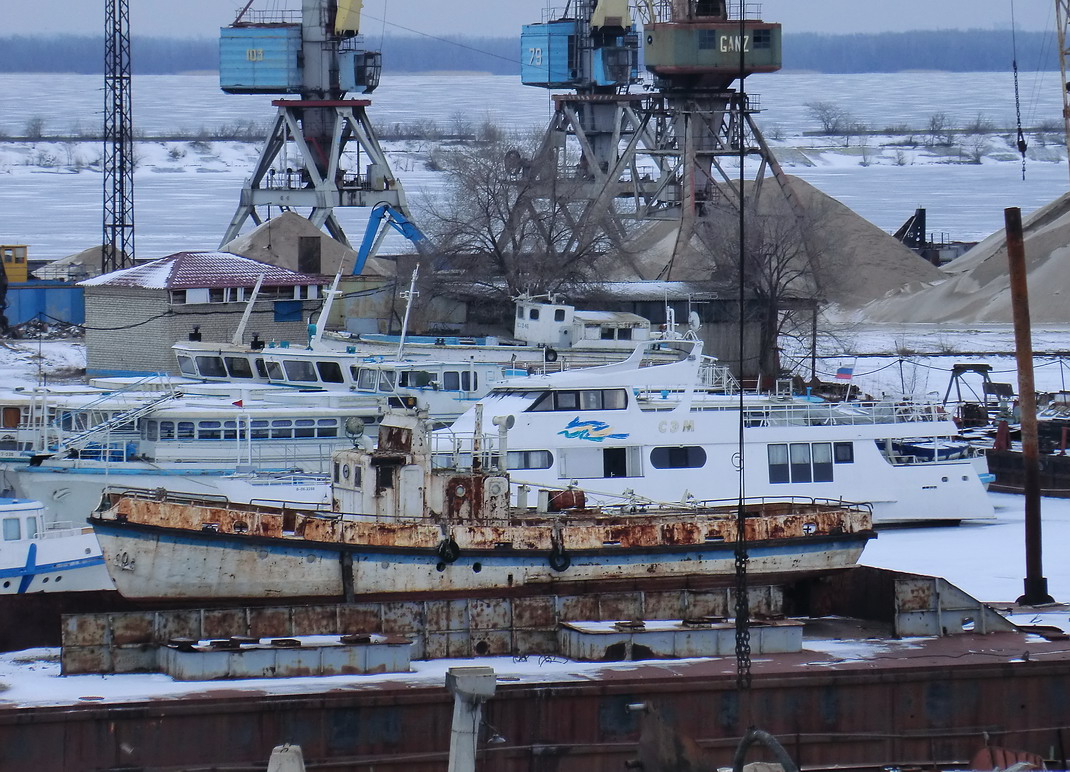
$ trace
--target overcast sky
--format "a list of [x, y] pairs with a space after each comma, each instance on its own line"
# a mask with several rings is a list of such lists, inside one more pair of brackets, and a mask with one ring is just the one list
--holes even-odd
[[[1012, 3], [1007, 0], [896, 0], [892, 2], [868, 0], [765, 0], [761, 2], [764, 20], [782, 22], [786, 35], [793, 31], [825, 31], [833, 33], [893, 31], [958, 28], [1009, 28]], [[429, 34], [518, 35], [520, 24], [539, 21], [546, 6], [563, 7], [563, 0], [550, 3], [542, 0], [365, 0], [364, 33], [379, 36], [385, 19], [387, 33], [405, 33], [405, 28]], [[231, 22], [242, 2], [233, 0], [130, 0], [133, 34], [199, 37], [216, 37], [218, 27]], [[104, 3], [99, 0], [36, 0], [30, 3], [5, 2], [0, 34], [97, 33], [102, 29]], [[1049, 0], [1022, 0], [1014, 5], [1018, 28], [1030, 30], [1054, 29], [1054, 3]], [[253, 8], [300, 7], [300, 0], [258, 0]]]

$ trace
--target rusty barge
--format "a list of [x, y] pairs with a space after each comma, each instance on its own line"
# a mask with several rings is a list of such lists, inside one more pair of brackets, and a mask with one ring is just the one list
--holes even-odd
[[[355, 598], [394, 594], [400, 597], [432, 594], [491, 595], [564, 583], [585, 584], [595, 593], [600, 583], [632, 580], [657, 581], [733, 575], [738, 537], [738, 504], [660, 506], [634, 500], [612, 508], [587, 508], [582, 490], [538, 491], [536, 504], [530, 508], [522, 491], [518, 507], [510, 505], [511, 484], [500, 460], [482, 452], [479, 432], [470, 437], [471, 445], [444, 458], [432, 453], [427, 422], [419, 415], [395, 413], [383, 419], [376, 450], [341, 450], [333, 457], [333, 511], [327, 512], [281, 507], [237, 506], [170, 498], [164, 494], [124, 492], [109, 499], [110, 506], [90, 518], [117, 589], [126, 599], [201, 600], [268, 598]], [[784, 574], [828, 571], [854, 565], [873, 533], [869, 507], [835, 502], [785, 499], [745, 502], [746, 542], [752, 574]]]

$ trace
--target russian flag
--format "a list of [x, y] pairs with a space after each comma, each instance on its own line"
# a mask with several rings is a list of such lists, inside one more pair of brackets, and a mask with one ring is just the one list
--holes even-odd
[[839, 380], [851, 380], [853, 375], [853, 367], [839, 367], [836, 372], [835, 378]]

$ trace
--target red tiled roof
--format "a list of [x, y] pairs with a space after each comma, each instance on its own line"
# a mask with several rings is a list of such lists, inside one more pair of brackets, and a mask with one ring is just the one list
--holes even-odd
[[204, 251], [200, 252], [179, 252], [163, 258], [82, 281], [78, 286], [112, 286], [154, 289], [171, 289], [253, 287], [260, 275], [264, 274], [263, 287], [285, 287], [330, 284], [330, 279], [297, 272], [230, 253]]

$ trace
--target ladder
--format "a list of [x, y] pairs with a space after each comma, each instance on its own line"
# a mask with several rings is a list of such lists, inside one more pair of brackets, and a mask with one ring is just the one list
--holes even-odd
[[162, 404], [180, 398], [183, 393], [179, 391], [170, 391], [160, 396], [124, 412], [116, 414], [109, 419], [98, 424], [84, 431], [66, 438], [59, 443], [56, 452], [61, 453], [70, 450], [81, 449], [96, 435], [109, 432], [117, 428], [132, 422], [139, 418], [152, 412]]

